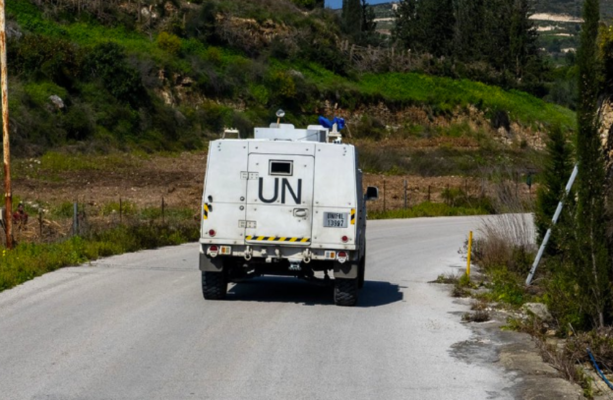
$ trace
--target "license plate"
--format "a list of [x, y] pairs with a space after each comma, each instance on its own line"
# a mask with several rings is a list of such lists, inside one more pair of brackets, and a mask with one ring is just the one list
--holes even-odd
[[324, 212], [324, 227], [339, 228], [347, 228], [348, 226], [349, 213], [340, 213]]

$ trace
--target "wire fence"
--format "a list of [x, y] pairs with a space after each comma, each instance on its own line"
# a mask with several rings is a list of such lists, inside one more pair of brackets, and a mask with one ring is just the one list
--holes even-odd
[[[86, 236], [101, 232], [123, 225], [166, 225], [193, 224], [197, 228], [200, 217], [197, 210], [169, 208], [165, 199], [161, 196], [159, 205], [139, 208], [132, 201], [119, 198], [115, 201], [101, 206], [78, 200], [71, 202], [66, 202], [52, 212], [35, 205], [29, 205], [22, 215], [16, 211], [13, 215], [13, 236], [16, 243], [50, 243], [60, 241], [75, 236]], [[0, 237], [1, 245], [6, 244], [6, 235], [4, 227], [4, 221], [7, 217], [2, 208], [0, 226]]]
[[369, 210], [386, 212], [392, 210], [407, 209], [426, 202], [446, 204], [451, 207], [478, 207], [486, 204], [490, 206], [493, 212], [510, 212], [525, 211], [531, 209], [535, 196], [535, 189], [531, 182], [525, 183], [517, 179], [510, 179], [494, 182], [488, 180], [468, 177], [446, 182], [438, 182], [433, 184], [413, 183], [410, 178], [398, 179], [387, 179], [383, 178], [373, 183], [379, 188], [379, 200], [368, 204]]

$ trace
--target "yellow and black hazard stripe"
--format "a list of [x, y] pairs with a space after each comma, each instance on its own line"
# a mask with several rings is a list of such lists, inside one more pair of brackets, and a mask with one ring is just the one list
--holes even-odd
[[208, 219], [210, 211], [210, 207], [208, 203], [204, 203], [203, 206], [203, 219], [206, 220]]
[[280, 243], [278, 242], [287, 243], [305, 243], [310, 242], [310, 238], [292, 237], [287, 237], [265, 236], [258, 236], [255, 235], [251, 236], [247, 236], [245, 240], [252, 241], [258, 241], [275, 242]]
[[356, 219], [356, 209], [351, 209], [351, 225], [355, 225]]

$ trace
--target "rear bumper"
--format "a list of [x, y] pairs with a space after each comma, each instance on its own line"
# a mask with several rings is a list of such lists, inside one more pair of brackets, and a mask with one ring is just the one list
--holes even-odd
[[337, 257], [339, 249], [318, 249], [295, 247], [273, 246], [231, 246], [231, 254], [225, 255], [218, 255], [214, 257], [207, 253], [210, 245], [202, 242], [200, 248], [199, 267], [201, 271], [220, 272], [223, 268], [224, 260], [232, 259], [237, 260], [242, 260], [246, 263], [264, 264], [265, 263], [277, 263], [281, 261], [297, 264], [307, 267], [311, 262], [315, 263], [328, 262], [333, 268], [335, 277], [339, 277], [349, 279], [358, 277], [359, 252], [354, 249], [350, 250], [341, 250], [347, 252], [347, 257], [344, 262], [340, 262]]
[[207, 254], [207, 250], [211, 245], [222, 246], [229, 246], [231, 249], [231, 254], [226, 254], [235, 257], [244, 257], [248, 260], [252, 258], [266, 258], [270, 257], [274, 258], [294, 260], [303, 260], [309, 258], [313, 260], [331, 261], [330, 252], [346, 251], [349, 254], [348, 260], [352, 260], [354, 255], [358, 253], [356, 245], [332, 244], [328, 245], [300, 246], [294, 246], [279, 244], [266, 245], [256, 244], [252, 245], [238, 244], [232, 244], [225, 242], [211, 243], [209, 240], [200, 242], [200, 253]]

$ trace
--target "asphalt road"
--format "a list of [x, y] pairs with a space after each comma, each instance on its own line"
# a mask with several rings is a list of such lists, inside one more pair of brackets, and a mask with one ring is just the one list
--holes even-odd
[[266, 277], [233, 286], [226, 301], [206, 301], [202, 299], [197, 261], [197, 245], [191, 244], [109, 258], [87, 265], [59, 270], [0, 294], [0, 399], [419, 399], [512, 399], [508, 377], [484, 357], [472, 357], [469, 345], [475, 334], [460, 318], [469, 307], [448, 296], [448, 287], [429, 283], [442, 273], [456, 272], [465, 265], [458, 252], [470, 229], [476, 229], [480, 218], [442, 218], [368, 222], [367, 280], [357, 308], [334, 307], [331, 289], [288, 278]]

